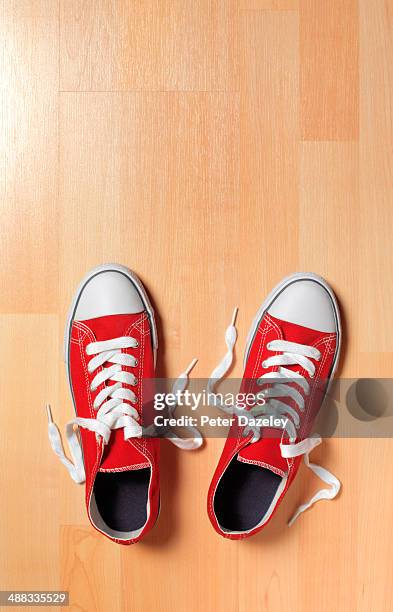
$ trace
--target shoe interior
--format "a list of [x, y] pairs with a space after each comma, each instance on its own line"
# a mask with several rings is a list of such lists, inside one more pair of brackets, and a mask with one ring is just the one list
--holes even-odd
[[269, 510], [274, 508], [275, 503], [280, 487], [283, 483], [283, 478], [270, 470], [251, 464], [238, 461], [236, 455], [225, 471], [218, 484], [214, 499], [214, 511], [220, 526], [224, 531], [233, 532], [246, 532], [254, 528], [270, 515]]
[[131, 539], [137, 537], [146, 523], [149, 512], [148, 495], [151, 472], [150, 468], [118, 472], [97, 472], [90, 504], [91, 518], [97, 527], [111, 537], [123, 539]]

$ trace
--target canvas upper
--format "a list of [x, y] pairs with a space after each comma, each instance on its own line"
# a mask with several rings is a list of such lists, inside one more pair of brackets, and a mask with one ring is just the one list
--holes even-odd
[[[230, 431], [208, 492], [208, 514], [214, 528], [222, 536], [234, 539], [241, 539], [257, 533], [269, 522], [296, 475], [303, 455], [307, 455], [320, 440], [310, 437], [315, 419], [319, 411], [338, 360], [340, 337], [340, 323], [337, 303], [331, 290], [323, 279], [312, 275], [298, 274], [283, 280], [272, 292], [259, 311], [250, 332], [247, 349], [241, 392], [255, 395], [278, 384], [286, 384], [302, 395], [305, 405], [300, 408], [298, 394], [291, 397], [278, 395], [286, 389], [277, 387], [277, 394], [266, 398], [264, 407], [260, 411], [261, 415], [274, 414], [278, 404], [284, 418], [288, 417], [297, 424], [293, 439], [288, 431], [280, 427], [266, 427], [257, 432], [235, 422]], [[274, 364], [274, 358], [281, 359], [285, 351], [277, 349], [278, 345], [295, 351], [288, 354], [288, 363]], [[339, 482], [331, 475], [329, 494], [332, 498], [338, 492]], [[297, 346], [312, 347], [305, 350], [314, 356], [296, 358], [296, 351], [303, 351]], [[309, 387], [307, 395], [295, 375], [303, 377]], [[283, 374], [279, 380], [268, 376], [278, 376]], [[302, 363], [291, 363], [291, 359], [297, 361]], [[255, 440], [256, 432], [260, 436]]]
[[159, 508], [159, 441], [157, 437], [145, 437], [142, 425], [143, 408], [151, 396], [157, 346], [157, 337], [153, 310], [143, 286], [135, 274], [123, 266], [109, 264], [93, 269], [83, 280], [74, 297], [67, 322], [65, 336], [65, 358], [67, 374], [76, 415], [66, 426], [66, 435], [72, 460], [65, 455], [60, 433], [52, 418], [50, 407], [48, 407], [49, 437], [53, 449], [67, 469], [76, 483], [86, 482], [86, 506], [89, 519], [95, 529], [117, 543], [130, 544], [137, 542], [151, 529], [157, 519]]
[[[159, 505], [159, 439], [131, 437], [125, 440], [123, 428], [113, 430], [107, 444], [92, 431], [81, 427], [80, 432], [82, 443], [86, 476], [86, 503], [89, 519], [94, 527], [118, 543], [129, 544], [138, 541], [154, 524], [157, 518]], [[100, 385], [92, 393], [90, 385], [97, 372], [89, 373], [86, 347], [91, 343], [119, 337], [131, 337], [137, 340], [139, 347], [120, 350], [124, 354], [130, 354], [138, 360], [134, 368], [122, 367], [126, 371], [132, 371], [138, 381], [136, 387], [122, 383], [123, 388], [131, 387], [138, 400], [133, 405], [141, 416], [144, 399], [144, 380], [154, 378], [154, 362], [150, 322], [146, 312], [142, 313], [110, 315], [82, 321], [74, 320], [72, 324], [70, 346], [70, 378], [77, 415], [83, 418], [95, 418], [97, 412], [93, 405], [94, 398], [106, 385], [115, 384], [109, 381]]]

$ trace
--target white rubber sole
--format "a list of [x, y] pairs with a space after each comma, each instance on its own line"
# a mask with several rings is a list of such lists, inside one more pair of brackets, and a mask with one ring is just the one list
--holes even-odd
[[104, 264], [94, 268], [83, 278], [78, 287], [71, 304], [67, 318], [64, 335], [64, 360], [66, 367], [67, 376], [71, 394], [74, 400], [70, 378], [69, 355], [70, 341], [72, 324], [74, 319], [75, 312], [82, 292], [87, 283], [95, 276], [103, 272], [118, 272], [126, 276], [132, 283], [138, 292], [144, 306], [148, 314], [152, 333], [152, 337], [154, 358], [154, 365], [156, 360], [158, 345], [158, 338], [155, 320], [154, 311], [142, 282], [134, 272], [124, 266], [117, 264]]
[[332, 368], [330, 375], [332, 379], [337, 368], [341, 346], [342, 332], [339, 308], [334, 292], [325, 280], [321, 277], [312, 273], [295, 273], [286, 277], [272, 290], [259, 309], [254, 319], [247, 337], [243, 366], [244, 368], [249, 355], [250, 348], [258, 328], [261, 320], [273, 302], [283, 290], [295, 282], [305, 280], [310, 280], [316, 282], [322, 286], [328, 293], [332, 302], [335, 317], [337, 326], [337, 332], [338, 340]]

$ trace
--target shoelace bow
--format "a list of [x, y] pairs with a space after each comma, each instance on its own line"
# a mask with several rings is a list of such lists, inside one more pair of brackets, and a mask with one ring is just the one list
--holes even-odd
[[[83, 483], [85, 479], [85, 471], [81, 446], [76, 427], [84, 428], [96, 433], [97, 438], [102, 437], [106, 445], [109, 441], [112, 430], [123, 428], [125, 440], [142, 437], [144, 432], [139, 420], [140, 416], [137, 410], [131, 405], [137, 403], [138, 399], [133, 390], [127, 387], [138, 385], [138, 379], [132, 372], [125, 371], [122, 367], [135, 368], [138, 364], [137, 359], [131, 354], [123, 353], [121, 349], [138, 348], [138, 341], [131, 337], [120, 337], [109, 340], [89, 343], [86, 348], [86, 354], [93, 357], [88, 361], [88, 370], [90, 374], [100, 368], [90, 384], [90, 391], [95, 392], [99, 386], [110, 381], [111, 384], [105, 385], [96, 395], [92, 406], [96, 412], [96, 418], [86, 418], [76, 417], [68, 422], [65, 429], [65, 434], [69, 448], [72, 461], [65, 455], [61, 434], [53, 419], [50, 405], [46, 406], [48, 418], [48, 436], [53, 450], [70, 473], [71, 478], [78, 483]], [[164, 434], [173, 444], [184, 450], [192, 450], [200, 447], [203, 441], [201, 434], [195, 427], [187, 426], [192, 438], [179, 438], [169, 427]], [[198, 360], [194, 359], [185, 371], [181, 373], [173, 385], [172, 393], [183, 392], [188, 383], [189, 374]], [[168, 407], [169, 418], [173, 415], [176, 406]], [[105, 364], [112, 364], [108, 367], [103, 367]]]
[[[322, 439], [318, 434], [295, 443], [300, 422], [299, 412], [277, 398], [291, 398], [297, 406], [299, 411], [303, 412], [305, 408], [305, 396], [309, 395], [310, 385], [305, 377], [284, 367], [290, 365], [300, 365], [313, 378], [315, 374], [315, 366], [310, 358], [320, 361], [321, 353], [314, 347], [282, 340], [274, 340], [267, 344], [267, 349], [272, 351], [281, 353], [268, 358], [261, 364], [264, 369], [268, 369], [274, 366], [279, 366], [278, 371], [265, 373], [258, 379], [257, 384], [261, 386], [277, 378], [277, 382], [273, 383], [267, 388], [256, 394], [256, 399], [262, 399], [266, 402], [248, 411], [236, 406], [229, 407], [220, 403], [214, 395], [214, 388], [225, 375], [231, 366], [233, 359], [233, 353], [237, 338], [237, 331], [235, 325], [238, 309], [236, 308], [233, 315], [232, 321], [225, 333], [225, 340], [227, 347], [227, 352], [221, 361], [211, 374], [208, 383], [208, 398], [215, 397], [210, 403], [226, 413], [247, 417], [251, 420], [260, 415], [287, 417], [286, 429], [290, 443], [280, 444], [281, 456], [288, 459], [303, 455], [305, 465], [313, 471], [323, 482], [330, 485], [330, 489], [321, 489], [307, 502], [299, 506], [289, 523], [293, 524], [300, 514], [322, 499], [333, 499], [338, 494], [341, 485], [339, 480], [331, 473], [322, 467], [310, 462], [309, 455], [313, 449], [321, 443]], [[260, 438], [261, 432], [259, 427], [248, 423], [243, 434], [254, 433], [250, 443], [256, 443]], [[288, 383], [295, 382], [302, 390], [304, 395]]]

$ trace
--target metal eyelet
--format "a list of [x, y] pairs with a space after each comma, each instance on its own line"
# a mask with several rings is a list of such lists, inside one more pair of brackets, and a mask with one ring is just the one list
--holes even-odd
[[135, 359], [134, 366], [132, 367], [136, 367], [137, 366], [139, 362], [138, 363], [138, 359]]
[[135, 342], [135, 343], [134, 347], [137, 348], [139, 347], [139, 343], [136, 339]]

